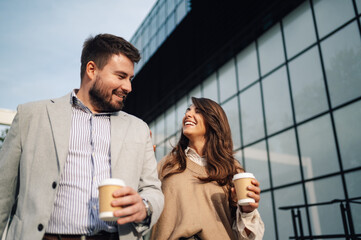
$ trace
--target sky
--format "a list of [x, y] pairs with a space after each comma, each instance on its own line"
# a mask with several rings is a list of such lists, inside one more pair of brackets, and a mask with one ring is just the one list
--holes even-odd
[[60, 1], [54, 0], [0, 0], [0, 108], [5, 109], [16, 110], [17, 106], [23, 103], [62, 96], [70, 92], [75, 88], [80, 88], [80, 57], [83, 43], [86, 38], [101, 33], [110, 33], [130, 40], [133, 35], [155, 4], [157, 0], [64, 0]]

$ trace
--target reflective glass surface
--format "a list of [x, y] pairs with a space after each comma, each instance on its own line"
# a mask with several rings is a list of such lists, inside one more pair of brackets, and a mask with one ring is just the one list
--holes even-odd
[[[304, 205], [304, 200], [303, 193], [301, 185], [297, 185], [289, 187], [280, 189], [274, 191], [277, 218], [278, 230], [279, 239], [289, 239], [290, 236], [294, 236], [293, 226], [292, 225], [292, 221], [291, 210], [280, 210], [279, 207], [298, 205]], [[306, 220], [306, 214], [304, 208], [301, 208], [302, 223], [305, 236], [308, 235], [308, 232]]]
[[157, 132], [153, 133], [157, 142], [155, 143], [157, 144], [161, 141], [163, 141], [165, 137], [165, 127], [164, 114], [162, 114], [157, 118], [156, 123], [156, 128], [155, 126], [156, 131]]
[[273, 184], [275, 187], [292, 182], [301, 181], [300, 165], [297, 151], [296, 140], [294, 129], [291, 130], [284, 132], [273, 137], [269, 138], [268, 142], [269, 146], [269, 153], [271, 164], [271, 168]]
[[168, 109], [165, 114], [165, 118], [166, 132], [166, 137], [168, 137], [173, 134], [175, 133], [176, 129], [175, 111], [175, 106], [174, 105]]
[[283, 22], [284, 26], [284, 30], [286, 49], [288, 58], [290, 58], [312, 44], [316, 42], [316, 36], [315, 32], [313, 19], [309, 1], [306, 1], [299, 7], [290, 14], [284, 18]]
[[243, 137], [243, 141], [244, 145], [246, 145], [265, 136], [263, 114], [262, 109], [262, 105], [260, 91], [260, 86], [258, 82], [257, 84], [248, 89], [240, 94], [241, 117]]
[[361, 0], [356, 0], [357, 7], [359, 15], [361, 12]]
[[281, 25], [277, 24], [260, 37], [258, 41], [261, 72], [262, 76], [281, 64], [285, 62], [284, 54], [284, 50], [282, 42], [282, 38], [280, 30], [280, 26]]
[[337, 156], [336, 148], [332, 129], [330, 116], [328, 114], [323, 116], [299, 126], [298, 131], [301, 154], [302, 165], [305, 179], [309, 179], [326, 174], [335, 172], [340, 170], [338, 161]]
[[327, 80], [329, 88], [332, 106], [337, 106], [347, 101], [355, 98], [361, 96], [361, 48], [360, 33], [356, 22], [352, 23], [321, 43], [321, 47], [323, 55], [326, 71]]
[[329, 33], [348, 21], [352, 18], [356, 16], [352, 4], [352, 0], [314, 0], [314, 11], [315, 11], [317, 27], [319, 32], [319, 37], [322, 38]]
[[250, 172], [254, 174], [256, 178], [260, 183], [260, 188], [262, 189], [266, 189], [270, 188], [269, 174], [268, 167], [267, 155], [266, 146], [264, 141], [261, 142], [253, 145], [252, 145], [244, 149], [245, 164], [244, 167], [247, 172]]
[[234, 59], [231, 59], [219, 69], [219, 76], [220, 94], [220, 98], [221, 102], [225, 101], [228, 98], [234, 94], [237, 93], [237, 87], [236, 76], [235, 63]]
[[175, 145], [176, 147], [177, 140], [175, 136], [174, 136], [170, 138], [165, 142], [165, 155], [171, 152], [171, 151], [174, 147]]
[[[361, 190], [360, 186], [361, 178], [361, 172], [359, 169], [359, 171], [348, 173], [345, 176], [348, 193], [349, 197], [352, 198], [361, 197]], [[361, 233], [361, 214], [356, 214], [361, 212], [361, 204], [351, 203], [350, 202], [350, 206], [353, 213], [352, 217], [353, 217], [354, 226], [356, 231], [356, 233]]]
[[275, 132], [283, 129], [292, 125], [293, 124], [291, 108], [289, 89], [285, 67], [282, 68], [268, 76], [262, 81], [263, 87], [264, 100], [266, 116], [267, 130], [268, 134], [271, 134]]
[[317, 51], [317, 47], [313, 47], [313, 48], [306, 52], [301, 55], [289, 63], [289, 68], [291, 83], [294, 104], [296, 116], [296, 121], [299, 122], [309, 118], [318, 114], [324, 111], [328, 110], [328, 106], [326, 93], [318, 50]]
[[[338, 204], [333, 204], [329, 205], [310, 207], [310, 214], [312, 230], [313, 234], [317, 235], [326, 234], [338, 234], [343, 233], [342, 217], [341, 216], [340, 209]], [[307, 199], [310, 204], [317, 203], [328, 202], [334, 199], [345, 199], [342, 184], [340, 176], [336, 176], [306, 183]]]
[[334, 112], [334, 116], [338, 141], [340, 147], [341, 157], [344, 169], [348, 169], [357, 167], [361, 167], [361, 104], [361, 100]]
[[155, 155], [158, 162], [159, 161], [166, 155], [166, 149], [167, 151], [165, 144], [163, 143], [159, 144], [157, 144], [156, 149]]
[[201, 98], [202, 96], [201, 90], [201, 86], [199, 84], [198, 86], [191, 90], [190, 94], [189, 92], [188, 105], [191, 105], [192, 103], [192, 101], [191, 97]]
[[178, 6], [176, 12], [177, 16], [176, 14], [176, 20], [178, 24], [185, 16], [186, 14], [186, 0], [182, 0]]
[[187, 102], [187, 99], [188, 98], [184, 97], [176, 103], [176, 127], [179, 131], [182, 127], [182, 120], [185, 114], [186, 110], [189, 106]]
[[255, 45], [255, 43], [251, 43], [247, 48], [237, 55], [237, 61], [238, 81], [240, 89], [241, 90], [253, 82], [259, 79], [257, 56]]
[[223, 104], [222, 107], [224, 110], [227, 116], [229, 123], [230, 126], [232, 126], [231, 129], [232, 132], [233, 146], [235, 150], [241, 146], [240, 131], [240, 125], [238, 105], [237, 101], [237, 97], [235, 97]]
[[260, 214], [265, 225], [265, 230], [264, 234], [263, 239], [276, 239], [275, 234], [275, 226], [274, 222], [273, 213], [272, 201], [270, 192], [264, 192], [266, 193], [261, 193], [261, 198], [258, 210]]
[[206, 99], [207, 98], [214, 100], [216, 102], [218, 102], [218, 88], [217, 84], [216, 73], [215, 73], [211, 75], [203, 82], [203, 95]]
[[169, 15], [166, 23], [167, 25], [167, 35], [168, 35], [174, 30], [176, 22], [175, 21], [175, 14], [171, 13], [173, 14]]

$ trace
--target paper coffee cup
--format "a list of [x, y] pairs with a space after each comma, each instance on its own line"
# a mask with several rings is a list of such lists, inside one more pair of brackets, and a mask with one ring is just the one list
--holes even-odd
[[110, 179], [106, 179], [102, 180], [98, 188], [99, 188], [99, 216], [101, 220], [106, 221], [115, 221], [119, 218], [112, 215], [115, 210], [121, 209], [121, 207], [113, 207], [111, 206], [111, 202], [115, 199], [112, 195], [114, 191], [122, 187], [126, 186], [123, 180], [114, 178], [108, 178]]
[[249, 198], [247, 195], [248, 191], [249, 192], [246, 187], [252, 185], [251, 181], [256, 178], [254, 176], [252, 173], [239, 173], [234, 175], [233, 180], [237, 196], [237, 200], [239, 205], [244, 206], [242, 205], [247, 205], [252, 202], [253, 203], [256, 201], [252, 198]]

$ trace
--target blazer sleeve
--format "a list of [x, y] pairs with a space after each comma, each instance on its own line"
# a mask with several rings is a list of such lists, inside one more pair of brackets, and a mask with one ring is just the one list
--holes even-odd
[[[152, 204], [153, 212], [150, 223], [149, 228], [154, 225], [160, 216], [163, 209], [164, 203], [164, 197], [161, 188], [161, 183], [158, 177], [157, 170], [157, 163], [155, 158], [153, 146], [152, 141], [150, 135], [150, 131], [147, 125], [144, 123], [146, 127], [146, 141], [144, 153], [144, 159], [141, 174], [138, 190], [139, 194], [144, 198], [145, 198]], [[145, 229], [140, 227], [136, 230], [139, 232]]]
[[17, 190], [18, 174], [21, 155], [22, 148], [21, 147], [20, 122], [21, 106], [19, 106], [18, 111], [13, 121], [10, 129], [1, 148], [0, 153], [0, 239], [3, 234], [13, 206], [16, 200], [17, 196]]

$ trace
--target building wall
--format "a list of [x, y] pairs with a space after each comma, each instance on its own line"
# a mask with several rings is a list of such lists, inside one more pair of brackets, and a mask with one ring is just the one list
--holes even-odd
[[[190, 102], [190, 96], [211, 98], [220, 104], [225, 109], [231, 125], [236, 156], [247, 171], [253, 172], [261, 183], [261, 201], [259, 209], [266, 226], [265, 239], [286, 239], [293, 234], [290, 210], [279, 210], [281, 206], [311, 204], [361, 196], [361, 146], [361, 36], [360, 26], [361, 0], [316, 0], [306, 1], [221, 67], [217, 69], [206, 79], [149, 125], [153, 133], [153, 142], [157, 145], [156, 156], [158, 161], [168, 153], [178, 140], [182, 117]], [[304, 234], [343, 234], [341, 214], [337, 204], [311, 206], [301, 209]], [[356, 232], [361, 235], [360, 204], [351, 204], [351, 211]]]

